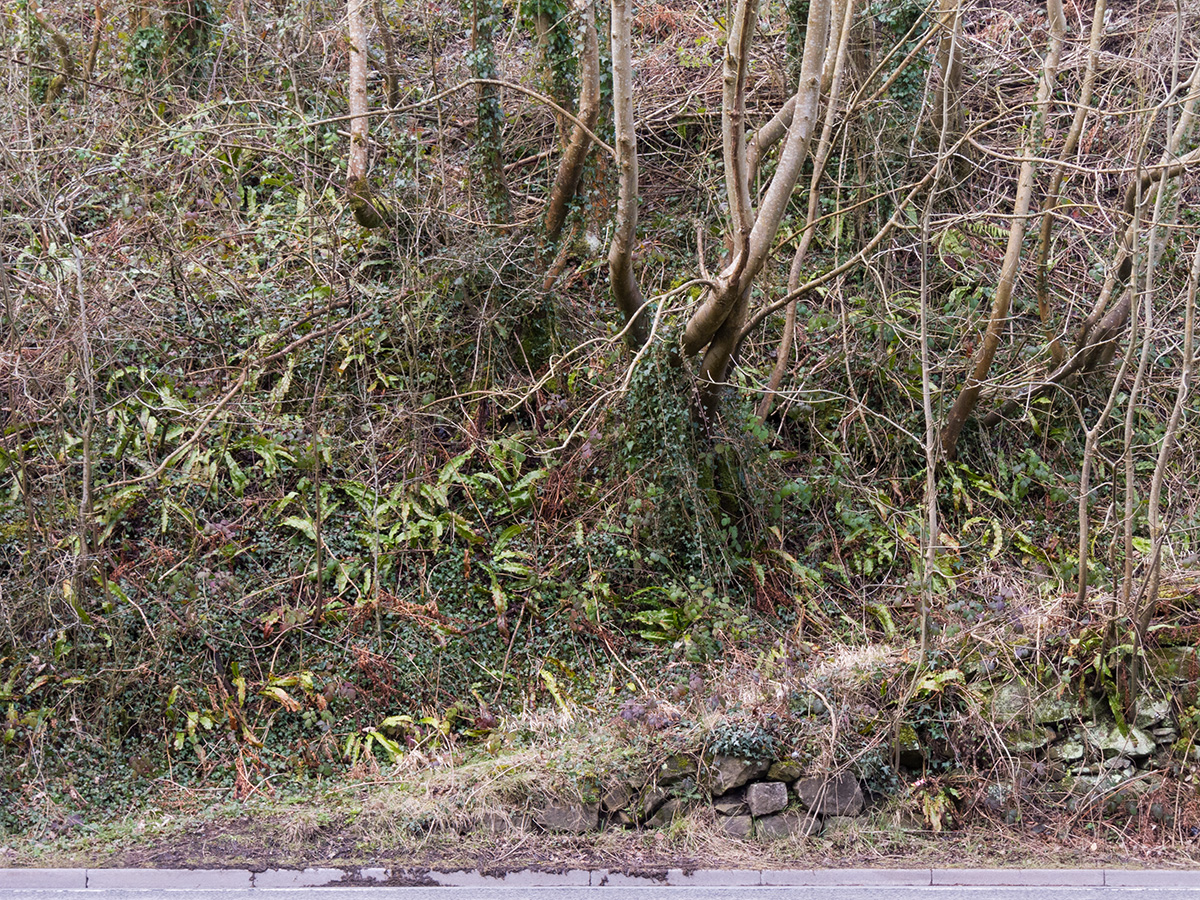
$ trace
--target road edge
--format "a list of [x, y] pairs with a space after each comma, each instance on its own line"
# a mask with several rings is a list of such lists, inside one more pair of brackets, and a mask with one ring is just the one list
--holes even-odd
[[0, 868], [0, 890], [181, 890], [288, 889], [337, 885], [482, 887], [487, 886], [556, 887], [704, 886], [709, 887], [799, 886], [849, 887], [853, 886], [896, 887], [930, 886], [1121, 887], [1200, 887], [1200, 869], [1154, 870], [1116, 869], [862, 869], [769, 870], [673, 869], [654, 875], [603, 869], [576, 869], [557, 872], [522, 870], [498, 874], [476, 870], [439, 871], [420, 868], [359, 867], [355, 868], [316, 867], [303, 869], [168, 869], [86, 868], [72, 869]]

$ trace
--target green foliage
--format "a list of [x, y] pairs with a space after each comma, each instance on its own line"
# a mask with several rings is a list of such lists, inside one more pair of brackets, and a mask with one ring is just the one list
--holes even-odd
[[[868, 13], [881, 39], [881, 45], [892, 52], [891, 64], [882, 74], [886, 77], [892, 74], [929, 27], [927, 21], [912, 32], [905, 42], [900, 43], [925, 11], [924, 6], [915, 0], [879, 0], [869, 7]], [[907, 114], [912, 115], [919, 110], [928, 69], [927, 58], [919, 57], [897, 78], [889, 93]]]
[[576, 35], [575, 30], [583, 28], [569, 0], [533, 0], [520, 6], [522, 21], [528, 31], [536, 37], [541, 47], [539, 74], [544, 91], [563, 108], [573, 112], [578, 92], [578, 61], [576, 45], [582, 43], [582, 35]]
[[709, 746], [712, 753], [748, 760], [773, 760], [779, 758], [782, 745], [778, 737], [773, 734], [760, 724], [735, 721], [727, 721], [719, 724], [714, 728], [709, 737]]
[[129, 35], [126, 48], [127, 58], [126, 68], [128, 81], [132, 84], [139, 84], [162, 77], [167, 55], [167, 39], [163, 29], [157, 25], [144, 25], [136, 29]]

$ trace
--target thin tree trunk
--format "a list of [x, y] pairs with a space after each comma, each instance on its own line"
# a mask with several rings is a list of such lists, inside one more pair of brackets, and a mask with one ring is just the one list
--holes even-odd
[[[1167, 535], [1161, 517], [1161, 495], [1166, 471], [1177, 449], [1177, 438], [1190, 394], [1194, 368], [1194, 342], [1197, 287], [1200, 282], [1200, 240], [1197, 245], [1190, 271], [1185, 307], [1182, 361], [1176, 398], [1160, 448], [1152, 478], [1148, 506], [1150, 535], [1152, 548], [1161, 548]], [[1146, 596], [1147, 608], [1152, 610], [1156, 607], [1161, 575], [1160, 553], [1155, 552], [1151, 563]]]
[[830, 0], [813, 0], [809, 7], [807, 35], [791, 124], [773, 176], [756, 215], [749, 209], [746, 140], [741, 114], [744, 109], [744, 86], [750, 43], [747, 34], [753, 31], [750, 0], [740, 0], [726, 53], [723, 130], [725, 137], [726, 183], [730, 201], [732, 251], [727, 263], [687, 323], [683, 338], [684, 353], [690, 356], [705, 350], [701, 366], [701, 402], [707, 410], [712, 408], [745, 325], [749, 292], [769, 255], [772, 245], [805, 160], [819, 111], [821, 86], [832, 5]]
[[906, 212], [911, 204], [934, 182], [934, 178], [941, 170], [936, 164], [917, 182], [910, 189], [896, 205], [893, 213], [889, 218], [862, 247], [849, 258], [831, 269], [790, 291], [783, 297], [755, 311], [744, 324], [739, 335], [739, 343], [745, 340], [754, 328], [770, 315], [784, 308], [794, 300], [801, 298], [849, 271], [869, 257], [907, 217]]
[[348, 96], [350, 119], [350, 143], [347, 165], [347, 199], [356, 221], [365, 228], [377, 228], [397, 224], [402, 215], [395, 202], [375, 196], [367, 180], [369, 132], [369, 100], [367, 90], [368, 37], [365, 16], [367, 0], [347, 0], [347, 19], [349, 46]]
[[[1104, 21], [1108, 0], [1096, 0], [1093, 13], [1086, 66], [1075, 114], [1059, 155], [1059, 163], [1052, 173], [1050, 185], [1042, 205], [1043, 212], [1036, 258], [1036, 286], [1039, 315], [1044, 328], [1050, 331], [1051, 309], [1049, 295], [1048, 260], [1052, 234], [1054, 216], [1065, 171], [1063, 165], [1074, 153], [1082, 134], [1094, 88], [1100, 44], [1104, 35]], [[1055, 367], [1063, 362], [1064, 351], [1056, 334], [1049, 333], [1048, 337], [1052, 362]]]
[[757, 0], [739, 0], [726, 47], [723, 71], [722, 120], [722, 138], [725, 181], [730, 220], [731, 266], [740, 269], [746, 262], [750, 235], [754, 221], [749, 189], [749, 171], [746, 158], [745, 97], [745, 84], [757, 18]]
[[[1072, 352], [1056, 369], [985, 417], [984, 426], [995, 426], [1017, 412], [1025, 403], [1061, 387], [1077, 376], [1095, 371], [1113, 355], [1115, 338], [1126, 322], [1132, 307], [1129, 293], [1122, 289], [1133, 275], [1134, 224], [1130, 224], [1120, 236], [1114, 259], [1096, 302], [1079, 329]], [[1155, 199], [1164, 182], [1179, 177], [1187, 168], [1200, 160], [1200, 147], [1179, 156], [1179, 150], [1189, 138], [1196, 119], [1196, 108], [1200, 98], [1200, 60], [1187, 81], [1188, 93], [1180, 107], [1180, 118], [1157, 166], [1148, 168], [1131, 183], [1126, 193], [1124, 211], [1127, 216], [1136, 217], [1138, 206], [1144, 207]], [[1176, 103], [1175, 90], [1155, 112]], [[1113, 308], [1107, 307], [1112, 297], [1118, 294], [1122, 297]]]
[[80, 435], [80, 451], [81, 463], [80, 492], [77, 510], [77, 535], [78, 545], [72, 581], [75, 609], [84, 617], [94, 563], [93, 518], [93, 462], [92, 441], [97, 413], [95, 389], [95, 378], [86, 287], [84, 282], [85, 262], [82, 250], [69, 229], [64, 212], [58, 211], [56, 216], [58, 224], [71, 250], [75, 263], [75, 302], [71, 304], [76, 315], [79, 332], [79, 375], [84, 391], [84, 407]]
[[[1111, 386], [1106, 404], [1093, 426], [1085, 430], [1085, 445], [1081, 464], [1078, 507], [1078, 575], [1076, 599], [1081, 609], [1086, 599], [1089, 579], [1088, 562], [1090, 551], [1090, 524], [1089, 503], [1091, 470], [1099, 438], [1110, 416], [1121, 390], [1132, 352], [1124, 355], [1120, 368]], [[1136, 338], [1136, 325], [1132, 324], [1129, 345], [1131, 352]]]
[[631, 349], [640, 349], [647, 339], [648, 331], [642, 294], [633, 271], [633, 246], [636, 238], [638, 191], [638, 157], [633, 109], [630, 17], [629, 0], [611, 0], [611, 37], [613, 76], [613, 102], [616, 160], [619, 182], [618, 204], [615, 228], [609, 252], [609, 265], [612, 296], [626, 323], [625, 340]]
[[[1161, 541], [1165, 535], [1158, 508], [1160, 497], [1156, 495], [1150, 510], [1151, 552], [1147, 564], [1149, 573], [1137, 595], [1133, 595], [1133, 558], [1134, 502], [1136, 498], [1136, 472], [1132, 449], [1135, 430], [1136, 395], [1149, 364], [1152, 338], [1156, 267], [1159, 259], [1162, 227], [1174, 222], [1174, 203], [1167, 209], [1169, 191], [1159, 187], [1148, 235], [1144, 266], [1143, 287], [1146, 332], [1137, 378], [1128, 398], [1125, 439], [1126, 482], [1124, 596], [1128, 604], [1130, 619], [1133, 623], [1134, 654], [1131, 660], [1126, 708], [1130, 717], [1135, 717], [1143, 673], [1142, 655], [1156, 608]], [[1177, 92], [1183, 20], [1180, 0], [1175, 0], [1176, 27], [1172, 69], [1171, 95]], [[1165, 163], [1176, 144], [1176, 139], [1186, 132], [1186, 125], [1183, 132], [1176, 131], [1162, 159]], [[1164, 436], [1163, 451], [1173, 442], [1174, 436]], [[1165, 469], [1165, 461], [1160, 451], [1159, 461]], [[1156, 463], [1155, 476], [1161, 469]], [[1156, 483], [1161, 490], [1161, 477]], [[1153, 584], [1153, 592], [1145, 590]]]
[[[771, 118], [752, 135], [748, 142], [746, 152], [749, 183], [752, 191], [763, 155], [788, 133], [796, 105], [796, 97], [794, 94]], [[848, 33], [852, 20], [853, 3], [846, 0], [836, 0], [837, 4], [832, 14], [830, 22], [831, 30], [827, 46], [839, 46], [848, 41]], [[842, 55], [827, 54], [822, 69], [821, 92], [828, 94], [831, 90]]]
[[105, 10], [101, 0], [97, 0], [94, 7], [94, 19], [93, 34], [84, 68], [83, 79], [85, 83], [92, 79], [103, 32], [103, 21]]
[[947, 459], [955, 459], [960, 432], [977, 405], [981, 389], [989, 373], [1006, 324], [1017, 275], [1020, 268], [1021, 254], [1035, 179], [1035, 157], [1043, 140], [1065, 33], [1065, 20], [1061, 0], [1048, 0], [1047, 7], [1050, 34], [1049, 45], [1045, 58], [1032, 121], [1028, 132], [1025, 160], [1021, 165], [1007, 247], [994, 297], [987, 328], [970, 373], [949, 414], [942, 432], [942, 446]]
[[574, 125], [569, 142], [563, 154], [549, 200], [546, 218], [546, 236], [549, 243], [557, 241], [566, 218], [568, 208], [577, 192], [591, 144], [590, 132], [595, 129], [599, 113], [599, 52], [594, 9], [591, 0], [577, 0], [576, 7], [583, 19], [584, 31], [582, 48], [580, 55], [581, 85], [578, 109], [579, 122]]
[[[926, 665], [929, 634], [929, 614], [933, 600], [933, 578], [938, 556], [940, 532], [936, 474], [941, 447], [933, 401], [933, 374], [929, 343], [929, 279], [928, 250], [931, 243], [931, 223], [934, 204], [948, 156], [952, 125], [948, 107], [954, 98], [948, 91], [940, 96], [942, 107], [939, 118], [939, 138], [931, 188], [927, 196], [921, 219], [921, 237], [919, 311], [919, 336], [924, 434], [923, 447], [926, 465], [924, 492], [925, 518], [922, 540], [922, 568], [919, 612], [920, 654], [919, 670]], [[945, 58], [948, 68], [955, 67], [959, 52], [958, 31], [953, 30]]]
[[347, 0], [347, 19], [349, 46], [348, 96], [350, 116], [350, 143], [347, 166], [347, 195], [355, 218], [363, 227], [378, 228], [386, 224], [386, 219], [377, 206], [367, 181], [369, 129], [369, 101], [367, 93], [367, 59], [368, 53], [367, 30], [364, 18], [365, 0]]

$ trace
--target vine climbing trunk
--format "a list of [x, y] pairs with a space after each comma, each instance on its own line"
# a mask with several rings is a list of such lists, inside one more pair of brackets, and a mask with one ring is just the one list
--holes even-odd
[[583, 23], [583, 40], [580, 53], [581, 85], [577, 119], [562, 157], [548, 203], [546, 218], [546, 234], [548, 242], [552, 243], [558, 239], [564, 224], [569, 206], [577, 193], [587, 157], [592, 144], [591, 133], [595, 129], [599, 113], [599, 53], [594, 11], [591, 0], [577, 0], [576, 6]]
[[473, 78], [477, 79], [476, 128], [476, 145], [477, 165], [490, 218], [494, 221], [507, 222], [511, 220], [511, 196], [505, 172], [503, 145], [503, 112], [500, 100], [500, 88], [494, 82], [498, 76], [495, 57], [494, 34], [500, 11], [497, 0], [471, 0], [471, 42], [470, 65]]

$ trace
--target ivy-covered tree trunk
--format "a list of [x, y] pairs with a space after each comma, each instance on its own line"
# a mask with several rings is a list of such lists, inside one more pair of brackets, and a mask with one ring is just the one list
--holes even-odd
[[511, 199], [504, 168], [503, 137], [503, 110], [501, 105], [499, 88], [488, 80], [497, 79], [494, 34], [501, 7], [498, 0], [471, 0], [469, 11], [472, 25], [469, 64], [473, 78], [478, 79], [477, 89], [476, 162], [490, 217], [493, 221], [508, 222], [511, 217]]
[[599, 53], [594, 11], [591, 0], [579, 0], [576, 5], [583, 21], [583, 39], [580, 57], [582, 65], [582, 81], [578, 109], [578, 123], [574, 127], [563, 155], [549, 200], [546, 217], [547, 241], [552, 242], [557, 240], [566, 218], [568, 206], [576, 194], [592, 142], [590, 132], [596, 127], [599, 111]]
[[[539, 49], [540, 80], [546, 94], [561, 107], [570, 110], [575, 101], [577, 62], [572, 34], [575, 21], [572, 15], [572, 0], [526, 0], [522, 5], [522, 10], [536, 33]], [[566, 146], [569, 124], [567, 119], [556, 111], [560, 138]], [[575, 12], [580, 12], [580, 4], [575, 2]]]

